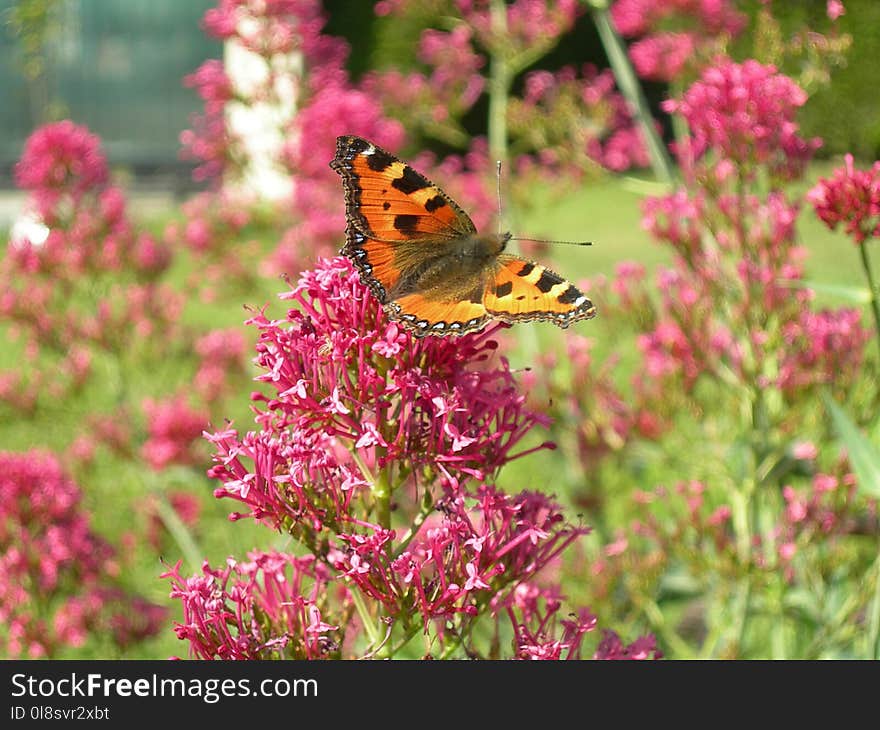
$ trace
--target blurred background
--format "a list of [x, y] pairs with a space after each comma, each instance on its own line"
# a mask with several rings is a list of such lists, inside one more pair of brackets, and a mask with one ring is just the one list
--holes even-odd
[[[205, 34], [198, 23], [212, 2], [197, 0], [183, 4], [166, 0], [118, 2], [111, 0], [67, 0], [23, 2], [4, 0], [0, 4], [5, 29], [0, 39], [0, 93], [4, 102], [0, 111], [0, 186], [13, 188], [12, 169], [30, 132], [44, 122], [69, 117], [101, 136], [110, 164], [129, 175], [135, 184], [173, 191], [190, 190], [192, 165], [181, 160], [179, 136], [201, 104], [196, 93], [181, 82], [207, 58], [223, 58], [223, 43]], [[835, 71], [833, 88], [819, 89], [799, 118], [806, 137], [821, 134], [824, 140], [821, 157], [849, 152], [873, 160], [880, 146], [880, 112], [871, 65], [880, 47], [880, 7], [871, 0], [850, 0], [840, 21], [841, 32], [858, 31], [858, 42], [848, 51], [846, 65]], [[371, 4], [326, 0], [327, 33], [344, 38], [352, 48], [346, 65], [355, 80], [374, 67], [416, 68], [419, 64], [412, 49], [422, 29], [417, 16], [405, 22], [390, 24], [374, 13]], [[583, 14], [553, 49], [541, 59], [541, 68], [557, 69], [568, 64], [592, 63], [604, 69], [609, 63], [592, 19]], [[785, 30], [822, 22], [826, 11], [824, 0], [809, 0], [796, 3], [776, 3], [773, 13]], [[658, 104], [667, 94], [667, 84], [646, 79], [643, 83], [652, 108], [662, 118]], [[485, 134], [485, 107], [477, 104], [464, 123], [472, 135]], [[737, 4], [754, 17], [760, 1]]]
[[[763, 2], [759, 0], [473, 0], [347, 2], [342, 0], [0, 0], [0, 228], [7, 242], [0, 263], [0, 545], [7, 557], [0, 575], [1, 655], [47, 657], [258, 656], [279, 637], [309, 632], [249, 603], [259, 620], [201, 637], [180, 624], [186, 611], [222, 626], [238, 599], [224, 592], [228, 614], [211, 616], [203, 596], [227, 580], [254, 588], [242, 566], [249, 551], [320, 552], [296, 520], [258, 523], [266, 514], [228, 486], [219, 451], [256, 428], [266, 363], [254, 363], [262, 313], [283, 323], [291, 303], [277, 296], [339, 251], [345, 228], [343, 185], [329, 166], [337, 134], [361, 134], [412, 163], [449, 193], [484, 231], [498, 226], [495, 162], [502, 159], [503, 224], [522, 237], [593, 241], [591, 249], [522, 242], [516, 250], [552, 266], [591, 296], [601, 315], [564, 332], [544, 322], [495, 331], [503, 357], [464, 363], [480, 372], [494, 367], [521, 390], [522, 459], [506, 453], [483, 475], [480, 459], [495, 441], [483, 432], [458, 478], [550, 493], [568, 522], [593, 530], [561, 557], [555, 556], [537, 593], [558, 611], [556, 587], [629, 642], [645, 636], [671, 658], [877, 658], [880, 648], [877, 332], [880, 316], [870, 245], [880, 232], [880, 106], [875, 71], [880, 48], [880, 4], [874, 0]], [[487, 624], [454, 625], [470, 656], [489, 656], [501, 645], [537, 655], [553, 643], [539, 631], [526, 642], [523, 623], [499, 634], [491, 595], [478, 604]], [[376, 648], [362, 628], [379, 615], [349, 604], [334, 619], [355, 627], [332, 648], [285, 643], [278, 656], [364, 655]], [[417, 647], [422, 617], [399, 638], [399, 656], [466, 655], [441, 629]], [[408, 476], [381, 518], [401, 534], [424, 523]], [[343, 444], [354, 472], [377, 459], [375, 444], [358, 432]], [[472, 436], [439, 438], [454, 463]], [[447, 490], [449, 474], [428, 463], [423, 482]], [[357, 518], [378, 519], [379, 509], [366, 495]], [[586, 655], [611, 653], [594, 631]], [[367, 356], [385, 374], [384, 341]], [[345, 391], [344, 396], [371, 414], [369, 396]], [[321, 405], [340, 396], [335, 389], [314, 396]], [[518, 577], [497, 590], [508, 601]], [[230, 425], [234, 436], [203, 438]], [[322, 368], [329, 349], [311, 353]]]

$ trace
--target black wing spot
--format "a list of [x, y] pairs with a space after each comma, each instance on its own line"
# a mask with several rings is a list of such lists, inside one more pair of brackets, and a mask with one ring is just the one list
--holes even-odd
[[393, 225], [395, 229], [405, 233], [411, 233], [415, 232], [418, 222], [419, 217], [417, 215], [405, 214], [399, 214], [395, 216]]
[[534, 270], [535, 266], [532, 262], [526, 262], [518, 273], [518, 275], [522, 277], [526, 277]]
[[427, 211], [432, 213], [438, 209], [446, 205], [446, 201], [439, 195], [436, 195], [426, 201], [424, 205]]
[[389, 210], [391, 206], [389, 202], [388, 201], [384, 201], [386, 202], [383, 202], [383, 209], [387, 211], [388, 210]]
[[569, 286], [565, 291], [558, 296], [558, 302], [565, 304], [574, 304], [575, 301], [583, 295], [573, 286]]
[[525, 295], [520, 295], [516, 297], [517, 302], [518, 301], [521, 301], [525, 299]]
[[513, 287], [512, 282], [508, 281], [504, 283], [495, 287], [495, 296], [499, 298], [505, 297], [511, 294]]
[[544, 270], [536, 283], [536, 286], [541, 292], [546, 293], [550, 291], [554, 286], [563, 282], [563, 280], [556, 275], [547, 270]]
[[377, 172], [382, 172], [392, 165], [396, 160], [389, 154], [377, 148], [373, 153], [366, 156], [367, 164], [370, 169]]
[[429, 183], [420, 175], [416, 172], [407, 164], [401, 176], [392, 181], [392, 186], [406, 194], [411, 194], [419, 190], [429, 187]]

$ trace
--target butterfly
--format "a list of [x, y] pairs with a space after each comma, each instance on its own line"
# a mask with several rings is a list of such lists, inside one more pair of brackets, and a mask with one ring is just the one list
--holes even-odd
[[471, 219], [446, 193], [414, 169], [375, 144], [357, 136], [340, 136], [330, 167], [342, 176], [346, 208], [346, 243], [340, 252], [353, 262], [362, 279], [383, 306], [388, 316], [418, 336], [459, 334], [480, 330], [493, 318], [511, 323], [538, 320], [550, 321], [563, 328], [576, 321], [594, 317], [597, 309], [577, 287], [542, 265], [504, 252], [511, 233], [479, 234]]

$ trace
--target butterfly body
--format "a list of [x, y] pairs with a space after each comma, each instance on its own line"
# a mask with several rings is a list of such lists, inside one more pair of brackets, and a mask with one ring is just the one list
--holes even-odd
[[511, 234], [479, 234], [470, 218], [446, 193], [406, 164], [369, 141], [353, 136], [344, 136], [337, 139], [337, 153], [330, 166], [342, 176], [346, 203], [346, 243], [341, 252], [353, 261], [364, 282], [383, 305], [389, 316], [420, 336], [459, 334], [480, 329], [493, 317], [508, 322], [547, 320], [566, 328], [571, 322], [596, 316], [595, 306], [572, 284], [541, 265], [504, 252]]

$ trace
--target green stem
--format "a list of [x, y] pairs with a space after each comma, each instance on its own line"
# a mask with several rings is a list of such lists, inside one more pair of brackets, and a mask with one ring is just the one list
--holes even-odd
[[751, 605], [751, 583], [750, 578], [747, 574], [739, 583], [738, 596], [738, 604], [735, 610], [734, 624], [735, 648], [737, 657], [742, 656], [743, 647], [746, 629], [747, 628]]
[[192, 570], [196, 571], [200, 570], [205, 553], [200, 547], [190, 531], [173, 508], [160, 488], [152, 490], [157, 500], [157, 511], [160, 519], [180, 549]]
[[662, 610], [654, 600], [646, 597], [636, 596], [635, 601], [639, 608], [647, 618], [652, 630], [659, 634], [664, 645], [671, 649], [676, 659], [689, 659], [694, 657], [694, 651], [667, 623]]
[[357, 587], [352, 586], [349, 591], [358, 614], [367, 634], [371, 649], [378, 647], [382, 639], [381, 634], [373, 620], [365, 603], [363, 597]]
[[[689, 129], [687, 124], [684, 119], [680, 114], [676, 113], [671, 115], [671, 122], [674, 140], [679, 146], [684, 144], [689, 135]], [[669, 88], [669, 97], [675, 99], [681, 98], [683, 94], [683, 89], [680, 81], [671, 81]]]
[[387, 653], [389, 657], [393, 657], [406, 646], [421, 629], [421, 625], [410, 628], [407, 630], [405, 635], [394, 646], [389, 649]]
[[[490, 159], [507, 162], [507, 110], [509, 93], [512, 81], [511, 70], [503, 51], [496, 42], [492, 50], [489, 84], [488, 139]], [[504, 0], [491, 0], [490, 11], [492, 34], [495, 39], [502, 38], [506, 35], [506, 5]]]
[[868, 608], [868, 622], [867, 651], [865, 651], [865, 657], [870, 657], [876, 660], [880, 657], [880, 556], [878, 556], [872, 567], [872, 571], [874, 575], [874, 594]]
[[606, 2], [602, 0], [588, 0], [595, 24], [619, 88], [627, 102], [631, 114], [638, 123], [649, 152], [653, 171], [656, 177], [663, 182], [672, 184], [676, 177], [674, 165], [662, 140], [657, 132], [647, 100], [629, 59], [625, 45], [611, 22]]
[[386, 529], [390, 529], [391, 523], [391, 495], [392, 491], [389, 477], [387, 473], [383, 471], [379, 475], [373, 484], [372, 493], [376, 510], [376, 517], [380, 525]]
[[875, 336], [880, 347], [880, 291], [876, 285], [872, 269], [869, 258], [868, 249], [866, 242], [862, 242], [859, 246], [862, 264], [866, 274], [871, 294], [871, 303], [875, 324]]
[[416, 535], [424, 522], [433, 509], [434, 502], [430, 491], [426, 488], [424, 491], [420, 510], [415, 516], [410, 527], [404, 535], [395, 551], [395, 557], [400, 556], [407, 548], [409, 544]]

